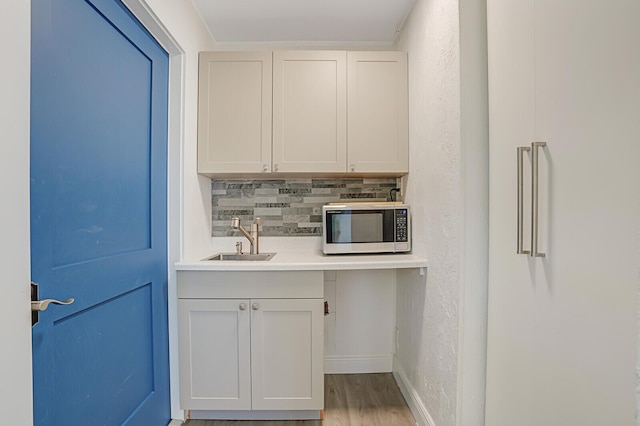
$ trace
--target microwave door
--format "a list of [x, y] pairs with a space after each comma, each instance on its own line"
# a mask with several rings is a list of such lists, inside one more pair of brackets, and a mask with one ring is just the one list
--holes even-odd
[[358, 243], [374, 243], [381, 242], [383, 237], [383, 221], [381, 212], [366, 212], [368, 213], [354, 214], [350, 215], [352, 220], [350, 228], [351, 242]]
[[372, 243], [393, 242], [393, 233], [389, 228], [389, 219], [392, 219], [392, 211], [386, 210], [369, 210], [365, 211], [346, 211], [330, 213], [328, 223], [328, 227], [327, 242], [335, 244], [361, 244]]

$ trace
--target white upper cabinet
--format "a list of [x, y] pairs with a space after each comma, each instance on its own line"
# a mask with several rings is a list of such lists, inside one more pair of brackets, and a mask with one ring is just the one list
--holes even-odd
[[345, 172], [346, 162], [346, 51], [278, 51], [273, 53], [273, 171], [306, 173], [311, 172]]
[[259, 173], [271, 171], [272, 61], [271, 52], [204, 52], [200, 54], [199, 75], [198, 162], [198, 172], [204, 174], [227, 173]]
[[356, 174], [382, 174], [399, 176], [408, 173], [408, 122], [407, 57], [405, 52], [379, 52], [311, 51], [298, 50], [269, 52], [204, 52], [200, 54], [198, 144], [198, 172], [210, 176], [241, 174], [256, 177], [268, 173], [283, 173], [335, 175]]
[[348, 173], [394, 173], [403, 174], [408, 172], [408, 98], [407, 75], [407, 55], [403, 52], [347, 52], [348, 120]]

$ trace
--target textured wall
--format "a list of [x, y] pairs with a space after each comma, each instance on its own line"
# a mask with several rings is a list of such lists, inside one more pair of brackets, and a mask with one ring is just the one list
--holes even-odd
[[402, 283], [399, 278], [397, 285], [397, 323], [400, 329], [400, 347], [397, 353], [398, 368], [404, 372], [415, 392], [436, 426], [453, 426], [456, 422], [458, 322], [458, 296], [461, 256], [461, 169], [459, 27], [458, 2], [445, 0], [418, 0], [398, 39], [397, 48], [408, 52], [409, 64], [410, 171], [405, 192], [405, 199], [413, 208], [413, 252], [427, 257], [429, 264], [426, 285], [422, 281]]

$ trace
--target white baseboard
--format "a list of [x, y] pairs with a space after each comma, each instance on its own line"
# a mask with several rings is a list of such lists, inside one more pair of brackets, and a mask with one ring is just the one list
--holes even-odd
[[336, 355], [325, 355], [324, 360], [324, 374], [345, 374], [368, 373], [379, 373], [392, 372], [393, 368], [393, 354], [387, 355], [358, 355], [354, 356]]
[[436, 424], [430, 415], [420, 397], [415, 389], [396, 360], [394, 363], [393, 375], [400, 390], [411, 411], [418, 426], [436, 426]]
[[190, 419], [225, 420], [316, 420], [321, 419], [321, 412], [318, 410], [278, 410], [270, 411], [266, 410], [244, 411], [218, 410], [213, 411], [205, 410], [190, 410]]
[[168, 426], [180, 426], [184, 423], [183, 422], [182, 420], [178, 420], [174, 419], [175, 420], [171, 420]]

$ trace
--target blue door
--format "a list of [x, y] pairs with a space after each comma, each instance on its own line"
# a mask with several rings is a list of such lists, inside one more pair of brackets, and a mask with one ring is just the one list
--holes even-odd
[[167, 313], [167, 137], [168, 55], [118, 0], [32, 0], [31, 185], [31, 235], [32, 279], [39, 284], [40, 299], [76, 299], [68, 306], [50, 305], [33, 328], [34, 425], [109, 425], [167, 425], [170, 420]]

